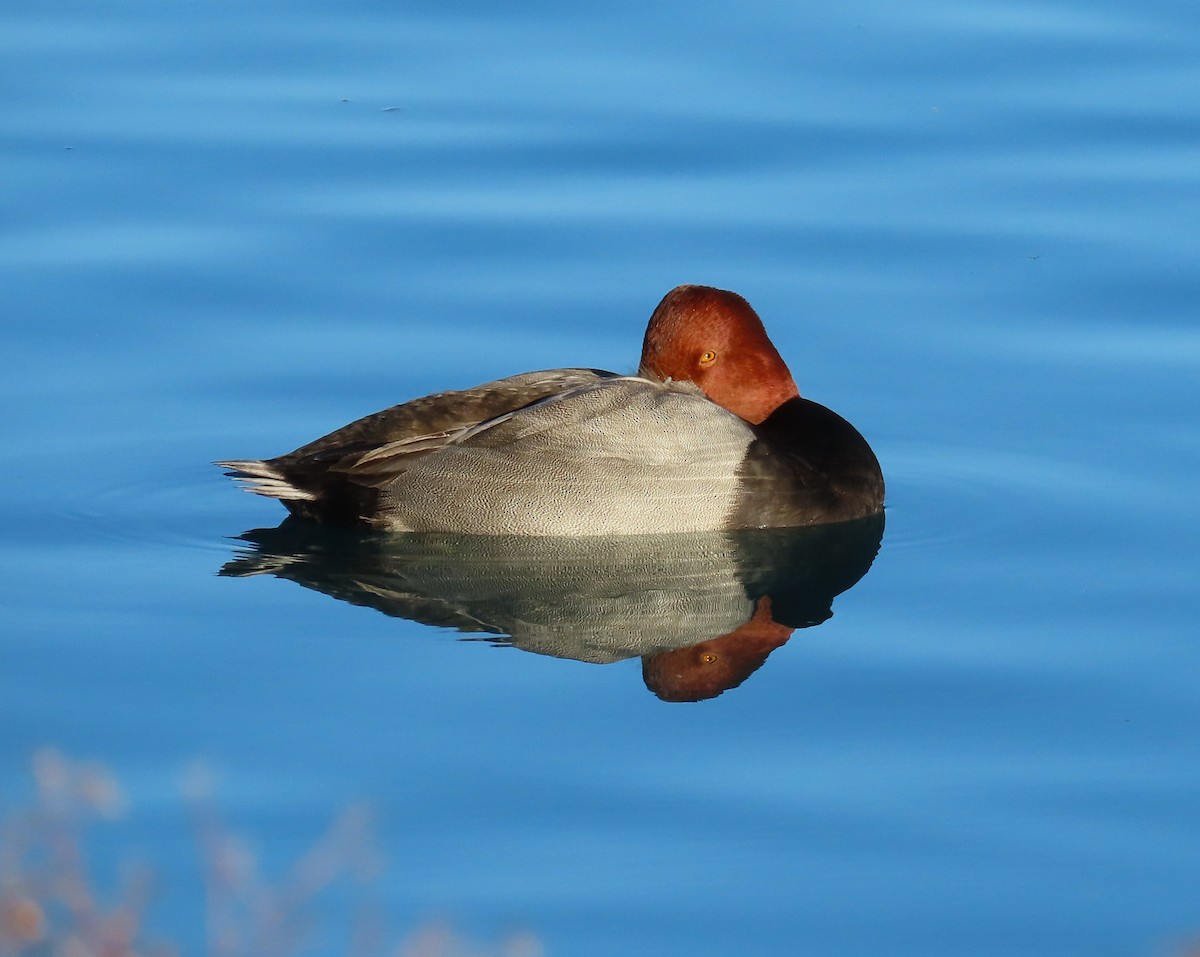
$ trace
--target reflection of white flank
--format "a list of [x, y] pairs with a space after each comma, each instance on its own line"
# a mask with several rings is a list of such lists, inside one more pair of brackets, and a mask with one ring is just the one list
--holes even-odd
[[254, 546], [223, 567], [221, 574], [234, 577], [271, 573], [340, 600], [375, 609], [387, 615], [469, 633], [508, 637], [511, 645], [544, 655], [600, 663], [687, 647], [734, 632], [751, 618], [760, 598], [770, 597], [773, 620], [790, 628], [813, 626], [829, 618], [834, 597], [853, 585], [870, 568], [883, 532], [882, 514], [862, 521], [800, 529], [778, 529], [643, 536], [480, 536], [359, 533], [290, 520], [278, 529], [260, 529], [241, 536]]

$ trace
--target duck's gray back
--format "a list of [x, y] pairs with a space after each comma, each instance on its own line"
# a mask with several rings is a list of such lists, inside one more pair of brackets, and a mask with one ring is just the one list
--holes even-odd
[[465, 431], [438, 451], [415, 462], [381, 490], [378, 525], [393, 530], [463, 532], [469, 534], [583, 535], [712, 530], [726, 527], [738, 487], [738, 470], [754, 437], [748, 425], [707, 399], [692, 384], [663, 384], [629, 376], [579, 388]]

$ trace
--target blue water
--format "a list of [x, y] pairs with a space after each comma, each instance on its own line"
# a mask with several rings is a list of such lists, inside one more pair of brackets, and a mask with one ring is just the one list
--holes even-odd
[[[43, 744], [108, 763], [126, 787], [130, 810], [99, 855], [119, 860], [125, 842], [155, 861], [164, 887], [150, 919], [155, 932], [202, 953], [201, 892], [174, 781], [197, 756], [221, 769], [221, 806], [272, 867], [298, 855], [342, 805], [371, 801], [388, 867], [374, 893], [397, 929], [445, 913], [486, 938], [527, 927], [550, 954], [1171, 955], [1200, 931], [1200, 737], [1196, 477], [1200, 461], [1200, 229], [1200, 29], [1192, 4], [1115, 2], [570, 5], [234, 3], [49, 3], [0, 10], [3, 88], [0, 304], [4, 333], [0, 530], [6, 627], [0, 640], [0, 796], [9, 807], [26, 795], [30, 753]], [[277, 504], [237, 493], [211, 460], [282, 453], [358, 416], [414, 396], [546, 366], [634, 367], [649, 310], [679, 282], [718, 284], [750, 298], [806, 394], [855, 422], [879, 454], [889, 483], [887, 529], [875, 564], [821, 625], [799, 631], [739, 687], [700, 704], [663, 703], [645, 689], [637, 656], [602, 665], [543, 655], [346, 603], [272, 576], [218, 577], [247, 544], [235, 537], [283, 518]]]

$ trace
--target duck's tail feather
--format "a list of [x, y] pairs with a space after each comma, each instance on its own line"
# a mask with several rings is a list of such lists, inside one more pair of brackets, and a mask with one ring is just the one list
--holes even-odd
[[213, 463], [227, 470], [225, 474], [241, 483], [244, 490], [252, 493], [285, 501], [313, 501], [316, 497], [314, 492], [297, 487], [269, 462], [260, 460], [230, 460]]

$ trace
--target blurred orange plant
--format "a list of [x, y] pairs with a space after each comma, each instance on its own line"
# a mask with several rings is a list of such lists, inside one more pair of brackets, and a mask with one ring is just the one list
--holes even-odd
[[[351, 957], [541, 957], [543, 949], [536, 935], [520, 932], [491, 947], [480, 945], [442, 923], [420, 927], [398, 944], [389, 945], [380, 909], [369, 904], [367, 888], [384, 870], [373, 837], [368, 808], [354, 805], [339, 815], [319, 839], [274, 881], [265, 877], [250, 846], [229, 828], [217, 809], [211, 772], [199, 764], [185, 776], [184, 795], [193, 819], [204, 887], [205, 953], [208, 957], [288, 957], [312, 950], [317, 898], [348, 879], [356, 888], [348, 941], [339, 950]], [[85, 848], [86, 830], [96, 822], [121, 816], [126, 804], [116, 777], [103, 765], [69, 759], [53, 749], [42, 749], [33, 756], [34, 800], [0, 819], [0, 955], [31, 957], [175, 957], [188, 949], [149, 938], [144, 921], [155, 890], [154, 873], [145, 865], [127, 865], [113, 894], [100, 893], [90, 875]]]

